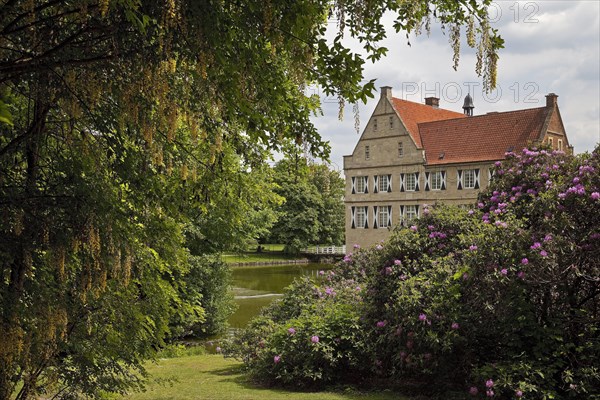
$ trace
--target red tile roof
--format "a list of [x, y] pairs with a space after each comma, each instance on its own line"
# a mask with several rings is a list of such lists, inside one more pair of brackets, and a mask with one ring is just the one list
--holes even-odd
[[419, 132], [418, 124], [427, 122], [454, 119], [458, 118], [463, 119], [466, 117], [463, 113], [456, 112], [438, 108], [434, 108], [428, 105], [413, 102], [396, 98], [392, 98], [392, 104], [400, 117], [404, 125], [415, 142], [418, 148], [422, 148], [421, 138]]
[[507, 150], [511, 149], [518, 151], [539, 138], [547, 116], [552, 109], [542, 107], [537, 108], [505, 112], [494, 113], [464, 118], [422, 123], [418, 124], [418, 128], [422, 145], [425, 149], [426, 161], [427, 165], [499, 160], [503, 159]]

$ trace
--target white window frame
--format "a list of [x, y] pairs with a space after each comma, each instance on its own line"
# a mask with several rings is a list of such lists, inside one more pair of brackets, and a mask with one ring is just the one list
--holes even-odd
[[[418, 213], [417, 206], [415, 205], [408, 205], [404, 206], [404, 220], [407, 222], [411, 221], [417, 218], [418, 218]], [[411, 211], [409, 217], [409, 207]]]
[[389, 176], [387, 175], [379, 175], [378, 180], [378, 191], [379, 193], [388, 192], [389, 180]]
[[[366, 206], [358, 206], [356, 207], [355, 216], [355, 224], [356, 228], [361, 229], [365, 229], [365, 224], [367, 220], [367, 213]], [[362, 221], [360, 221], [359, 216], [362, 217]]]
[[388, 226], [389, 215], [388, 212], [388, 207], [386, 206], [379, 206], [377, 209], [377, 214], [376, 216], [378, 224], [378, 228], [387, 228]]
[[[368, 186], [367, 183], [367, 176], [357, 176], [356, 179], [356, 193], [366, 193], [365, 188], [366, 190]], [[362, 184], [362, 188], [361, 186]]]
[[[476, 178], [477, 180], [476, 171], [473, 169], [462, 170], [462, 185], [463, 189], [474, 189], [476, 185]], [[469, 182], [468, 176], [472, 179], [472, 182]]]
[[[405, 176], [405, 190], [408, 191], [415, 191], [417, 186], [417, 178], [416, 173], [407, 173]], [[411, 186], [409, 183], [411, 182], [409, 178], [411, 175], [413, 179], [412, 182], [412, 188], [410, 188]]]
[[[443, 184], [443, 176], [442, 171], [432, 171], [430, 174], [430, 190], [442, 190]], [[435, 183], [439, 183], [439, 187], [436, 187]], [[435, 177], [439, 177], [439, 180], [436, 180]]]

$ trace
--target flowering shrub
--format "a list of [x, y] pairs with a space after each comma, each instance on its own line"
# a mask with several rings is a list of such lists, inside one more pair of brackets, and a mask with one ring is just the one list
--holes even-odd
[[[242, 356], [255, 375], [271, 382], [310, 384], [352, 380], [354, 376], [382, 380], [440, 394], [457, 391], [468, 398], [526, 399], [597, 398], [600, 394], [600, 371], [597, 366], [600, 354], [600, 152], [597, 148], [593, 153], [575, 157], [543, 150], [526, 150], [518, 154], [508, 154], [506, 161], [496, 166], [496, 177], [473, 211], [441, 206], [432, 208], [410, 227], [396, 230], [387, 242], [365, 250], [356, 249], [339, 264], [321, 285], [308, 280], [297, 283], [280, 302], [265, 313], [261, 324], [252, 326], [237, 339], [238, 356]], [[243, 335], [250, 335], [252, 339], [240, 347]]]

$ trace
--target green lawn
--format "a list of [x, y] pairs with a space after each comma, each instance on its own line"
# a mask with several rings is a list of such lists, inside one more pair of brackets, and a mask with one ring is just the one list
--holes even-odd
[[[393, 392], [386, 391], [382, 392], [293, 392], [285, 390], [259, 387], [253, 384], [242, 374], [242, 363], [231, 360], [225, 360], [221, 355], [194, 355], [160, 360], [157, 364], [149, 365], [148, 370], [152, 379], [164, 380], [169, 379], [176, 379], [170, 384], [149, 383], [147, 392], [129, 395], [123, 398], [135, 400], [149, 399], [188, 400], [194, 399], [211, 400], [279, 400], [283, 399], [300, 400], [408, 400], [408, 398]], [[116, 400], [121, 397], [111, 397]]]
[[285, 261], [302, 258], [299, 257], [283, 253], [284, 245], [282, 244], [261, 244], [262, 251], [260, 253], [256, 253], [257, 245], [255, 245], [248, 247], [247, 251], [238, 253], [226, 253], [221, 256], [223, 260], [228, 263], [253, 262]]

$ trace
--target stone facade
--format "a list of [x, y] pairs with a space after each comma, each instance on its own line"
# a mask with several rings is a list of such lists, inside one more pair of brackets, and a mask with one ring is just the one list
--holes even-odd
[[[363, 247], [373, 245], [387, 238], [392, 228], [399, 224], [409, 225], [411, 219], [421, 215], [424, 205], [432, 205], [440, 202], [469, 207], [476, 202], [479, 191], [488, 187], [494, 162], [503, 159], [506, 151], [519, 150], [526, 145], [544, 143], [549, 144], [555, 149], [572, 150], [569, 146], [556, 101], [556, 95], [548, 94], [546, 107], [519, 112], [495, 113], [486, 116], [466, 117], [462, 114], [437, 108], [437, 99], [427, 98], [427, 106], [393, 98], [390, 87], [383, 87], [380, 99], [352, 154], [344, 157], [344, 170], [346, 178], [346, 246], [357, 244]], [[493, 152], [468, 149], [470, 141], [479, 141], [484, 148], [493, 147]], [[502, 128], [503, 132], [494, 132], [494, 128], [489, 128], [490, 122], [495, 126], [507, 123], [515, 129]], [[457, 146], [455, 141], [462, 141], [468, 144], [464, 146]], [[498, 140], [492, 136], [501, 134], [507, 137]], [[534, 126], [533, 132], [525, 131]], [[531, 123], [522, 119], [531, 118]], [[473, 132], [480, 132], [472, 138]]]

